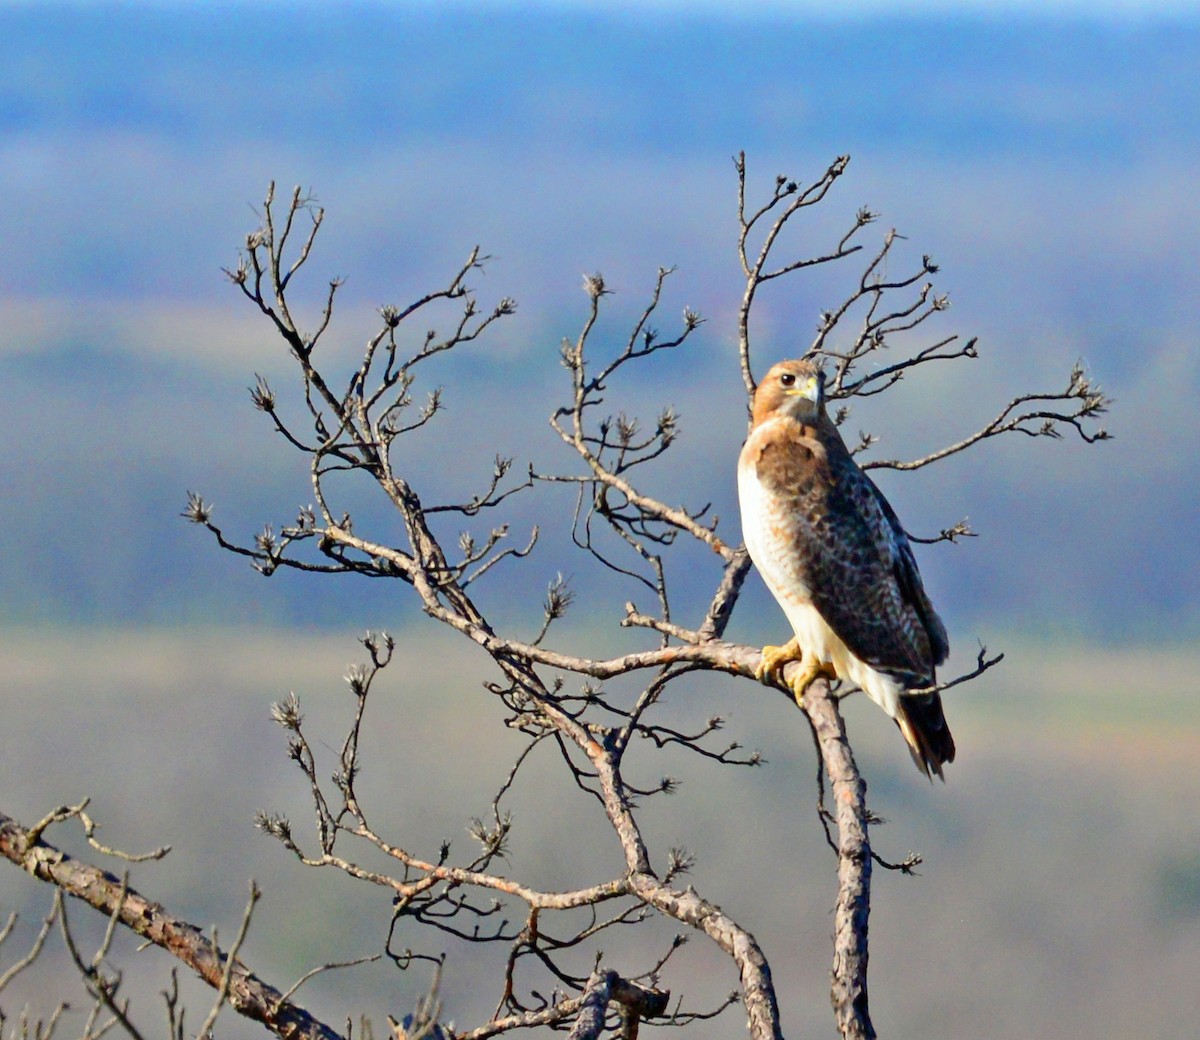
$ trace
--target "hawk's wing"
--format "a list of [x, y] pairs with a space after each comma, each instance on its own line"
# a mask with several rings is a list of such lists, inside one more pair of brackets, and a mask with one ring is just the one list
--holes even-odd
[[823, 439], [827, 451], [815, 454], [806, 444], [799, 428], [782, 428], [762, 445], [755, 472], [776, 503], [776, 515], [786, 517], [793, 564], [821, 616], [852, 653], [873, 668], [898, 676], [909, 686], [927, 685], [947, 650], [946, 632], [925, 594], [909, 543], [892, 510], [876, 487], [854, 463], [831, 424]]
[[854, 466], [870, 488], [891, 530], [896, 553], [895, 576], [904, 599], [920, 617], [930, 640], [932, 661], [935, 666], [944, 663], [949, 653], [948, 637], [944, 624], [936, 612], [926, 593], [909, 540], [896, 514], [883, 494], [866, 473]]

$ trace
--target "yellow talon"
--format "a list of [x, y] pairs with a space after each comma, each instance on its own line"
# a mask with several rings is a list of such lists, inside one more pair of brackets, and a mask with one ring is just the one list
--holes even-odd
[[762, 648], [762, 660], [755, 672], [755, 678], [761, 682], [774, 683], [778, 678], [780, 670], [789, 662], [802, 660], [803, 652], [798, 643], [798, 639], [794, 637], [782, 646], [767, 645]]
[[823, 676], [832, 680], [837, 677], [830, 665], [813, 657], [808, 657], [803, 663], [802, 670], [791, 678], [787, 684], [791, 690], [795, 701], [798, 707], [803, 707], [803, 697], [809, 686], [818, 678]]
[[755, 677], [761, 682], [773, 684], [779, 681], [783, 669], [791, 662], [801, 663], [802, 670], [785, 683], [792, 692], [796, 705], [802, 707], [803, 697], [809, 685], [819, 677], [837, 678], [830, 665], [804, 653], [794, 637], [782, 646], [765, 645], [762, 649], [762, 660], [755, 672]]

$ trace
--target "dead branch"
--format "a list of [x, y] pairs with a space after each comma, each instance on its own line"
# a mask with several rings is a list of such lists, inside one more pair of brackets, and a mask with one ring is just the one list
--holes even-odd
[[810, 686], [804, 697], [804, 711], [812, 725], [833, 791], [838, 837], [839, 882], [834, 921], [834, 950], [831, 998], [841, 1036], [855, 1040], [870, 1040], [876, 1036], [868, 1011], [867, 969], [868, 961], [868, 923], [872, 858], [866, 806], [866, 784], [857, 768], [836, 699], [830, 696], [828, 682], [820, 681]]
[[[930, 278], [939, 268], [927, 255], [904, 275], [889, 276], [895, 248], [903, 237], [889, 230], [842, 302], [820, 314], [817, 334], [805, 357], [820, 356], [833, 364], [828, 393], [832, 399], [870, 396], [886, 391], [908, 375], [930, 364], [978, 357], [975, 338], [959, 346], [956, 335], [903, 351], [900, 358], [881, 365], [877, 356], [948, 308], [949, 298], [935, 292]], [[873, 860], [909, 873], [919, 857], [888, 865], [873, 852], [869, 843], [866, 786], [853, 759], [835, 698], [823, 682], [818, 696], [806, 695], [804, 707], [821, 757], [833, 788], [838, 839], [826, 834], [839, 857], [839, 890], [836, 914], [832, 998], [839, 1027], [845, 1037], [874, 1037], [867, 1006], [866, 976], [870, 869]], [[746, 282], [739, 318], [739, 358], [746, 391], [751, 398], [756, 385], [751, 360], [750, 310], [760, 287], [775, 277], [809, 266], [839, 262], [862, 246], [851, 241], [876, 218], [867, 207], [860, 208], [849, 228], [833, 248], [771, 268], [770, 259], [789, 224], [810, 202], [822, 199], [845, 170], [849, 158], [840, 157], [804, 191], [787, 176], [777, 176], [774, 190], [757, 209], [748, 209], [745, 154], [736, 159], [738, 179], [739, 253]], [[1063, 392], [1017, 395], [994, 419], [974, 433], [910, 463], [893, 460], [868, 462], [863, 468], [917, 469], [964, 451], [989, 438], [1014, 431], [1035, 437], [1059, 437], [1061, 427], [1072, 427], [1088, 444], [1108, 437], [1104, 430], [1088, 427], [1111, 403], [1076, 365]], [[982, 648], [974, 671], [936, 686], [940, 691], [976, 677], [1002, 659], [1003, 654], [988, 660]], [[679, 639], [684, 633], [663, 628], [664, 619], [648, 619], [631, 613], [624, 623], [646, 625]], [[971, 534], [964, 521], [945, 528], [934, 541], [953, 541]], [[843, 334], [852, 315], [861, 315], [859, 327], [845, 345], [834, 345], [833, 336]], [[747, 240], [762, 228], [758, 254], [750, 261]], [[864, 431], [854, 453], [867, 450], [877, 439]], [[841, 425], [849, 411], [843, 406], [834, 418]], [[821, 823], [826, 824], [821, 786]], [[863, 373], [868, 358], [874, 365]]]
[[0, 812], [0, 854], [33, 876], [56, 886], [66, 894], [89, 905], [183, 962], [202, 980], [219, 991], [228, 969], [228, 1003], [240, 1014], [261, 1023], [279, 1036], [291, 1040], [342, 1040], [338, 1033], [297, 1005], [281, 999], [282, 995], [206, 938], [199, 928], [170, 914], [165, 908], [141, 895], [112, 874], [78, 860], [52, 846], [8, 816]]
[[[560, 350], [568, 384], [549, 421], [569, 461], [543, 473], [499, 453], [473, 496], [414, 487], [400, 439], [436, 420], [449, 390], [418, 386], [446, 353], [472, 344], [516, 308], [510, 298], [482, 308], [470, 282], [488, 260], [476, 246], [444, 283], [402, 305], [382, 307], [361, 359], [348, 373], [334, 374], [318, 348], [332, 329], [339, 279], [324, 281], [306, 333], [289, 296], [311, 257], [325, 214], [308, 192], [277, 202], [273, 183], [230, 280], [280, 335], [298, 366], [297, 418], [261, 376], [250, 391], [252, 405], [308, 464], [312, 505], [244, 540], [225, 532], [199, 494], [189, 494], [184, 516], [267, 576], [290, 570], [399, 579], [425, 614], [483, 649], [499, 672], [484, 685], [523, 744], [489, 804], [469, 825], [473, 846], [418, 850], [379, 831], [360, 796], [361, 738], [372, 689], [394, 656], [391, 637], [369, 632], [362, 642], [368, 658], [345, 676], [354, 701], [350, 724], [339, 746], [309, 736], [295, 696], [272, 708], [308, 791], [314, 832], [303, 838], [288, 818], [260, 813], [257, 824], [307, 867], [331, 870], [387, 893], [393, 907], [382, 951], [400, 971], [422, 959], [440, 967], [445, 955], [402, 946], [409, 932], [494, 946], [500, 998], [489, 1021], [454, 1034], [455, 1040], [478, 1040], [514, 1030], [548, 1025], [585, 1039], [610, 1031], [632, 1039], [643, 1021], [684, 1024], [712, 1017], [740, 999], [755, 1040], [782, 1037], [769, 960], [749, 929], [679, 880], [693, 861], [689, 851], [651, 849], [639, 824], [639, 802], [675, 788], [671, 776], [637, 786], [625, 774], [638, 749], [682, 748], [715, 765], [760, 766], [761, 755], [718, 743], [722, 717], [676, 724], [657, 714], [670, 685], [699, 670], [754, 678], [763, 655], [724, 638], [751, 564], [746, 553], [719, 531], [706, 503], [669, 504], [651, 490], [657, 467], [681, 434], [679, 415], [668, 404], [649, 422], [619, 406], [621, 390], [669, 352], [685, 348], [704, 319], [687, 307], [666, 336], [657, 330], [673, 268], [660, 268], [643, 307], [615, 342], [608, 338], [608, 285], [599, 273], [584, 278], [588, 306], [581, 328]], [[754, 392], [751, 319], [763, 286], [859, 255], [846, 297], [821, 315], [808, 354], [825, 359], [831, 396], [844, 402], [885, 392], [929, 365], [977, 358], [977, 341], [945, 336], [917, 343], [949, 301], [930, 280], [939, 268], [928, 256], [909, 263], [894, 229], [870, 252], [863, 240], [876, 215], [864, 206], [825, 244], [800, 249], [787, 242], [809, 208], [824, 201], [850, 161], [844, 155], [808, 184], [780, 175], [762, 201], [750, 199], [745, 154], [737, 156], [737, 250], [746, 280], [738, 315], [739, 367], [747, 393]], [[225, 1002], [284, 1037], [338, 1037], [290, 1000], [304, 978], [283, 994], [255, 978], [237, 958], [258, 890], [229, 953], [113, 877], [67, 856], [41, 840], [47, 828], [77, 816], [96, 850], [106, 853], [81, 805], [57, 810], [29, 831], [0, 816], [0, 851], [36, 876], [109, 915], [111, 932], [120, 923], [173, 953], [218, 992], [200, 1033], [208, 1033]], [[512, 498], [562, 485], [575, 491], [570, 537], [591, 561], [654, 595], [649, 613], [629, 604], [619, 623], [631, 639], [620, 652], [591, 657], [554, 646], [556, 626], [577, 596], [560, 575], [549, 583], [535, 635], [522, 640], [491, 617], [477, 594], [535, 551], [539, 531], [509, 543]], [[873, 1038], [867, 998], [868, 922], [872, 863], [910, 873], [919, 857], [889, 865], [870, 847], [866, 784], [854, 761], [838, 702], [850, 691], [819, 682], [803, 701], [819, 757], [818, 813], [839, 863], [831, 998], [843, 1037]], [[623, 861], [619, 873], [553, 891], [509, 875], [505, 856], [514, 835], [510, 797], [534, 755], [558, 755], [564, 795], [579, 793], [610, 830]], [[669, 1006], [658, 976], [684, 942], [680, 936], [619, 966], [598, 951], [603, 936], [655, 917], [667, 917], [715, 944], [738, 975], [739, 991], [712, 1010]], [[1108, 436], [1091, 424], [1110, 403], [1077, 365], [1062, 393], [1020, 393], [978, 430], [917, 460], [868, 462], [867, 467], [919, 469], [1007, 432], [1054, 438], [1071, 428], [1088, 444]], [[677, 603], [677, 547], [699, 545], [714, 565], [710, 592], [698, 603]], [[415, 1014], [389, 1022], [395, 1040], [448, 1039], [435, 984]], [[395, 524], [374, 528], [344, 508], [344, 489], [356, 478], [390, 505]], [[114, 978], [78, 959], [108, 1017], [126, 1025]], [[1000, 661], [981, 648], [974, 670], [936, 686], [939, 692], [974, 678]], [[184, 1034], [174, 989], [166, 996], [172, 1040]], [[962, 521], [923, 542], [953, 542], [972, 534]], [[863, 431], [855, 451], [866, 452], [877, 438]], [[784, 676], [770, 686], [792, 701]], [[824, 807], [827, 776], [834, 810]]]

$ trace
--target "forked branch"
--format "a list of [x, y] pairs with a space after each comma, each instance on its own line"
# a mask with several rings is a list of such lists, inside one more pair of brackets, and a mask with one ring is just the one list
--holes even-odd
[[[219, 527], [206, 500], [190, 494], [184, 515], [267, 576], [290, 570], [400, 579], [424, 614], [483, 649], [496, 670], [484, 687], [521, 743], [487, 807], [467, 826], [473, 845], [422, 850], [386, 835], [361, 801], [362, 737], [371, 691], [395, 654], [391, 637], [369, 632], [362, 642], [368, 658], [345, 676], [354, 702], [350, 726], [337, 747], [309, 735], [297, 699], [288, 697], [273, 708], [309, 794], [313, 833], [305, 838], [286, 817], [262, 813], [257, 823], [302, 862], [382, 891], [393, 909], [380, 934], [382, 954], [403, 970], [417, 961], [442, 966], [445, 952], [420, 943], [452, 938], [492, 949], [496, 965], [491, 1018], [453, 1034], [454, 1040], [483, 1040], [512, 1030], [549, 1026], [584, 1040], [610, 1031], [632, 1039], [642, 1023], [684, 1025], [712, 1017], [733, 1003], [669, 1006], [660, 975], [677, 967], [680, 937], [616, 960], [600, 956], [606, 937], [660, 915], [711, 941], [728, 959], [754, 1040], [781, 1038], [780, 1015], [768, 959], [749, 929], [680, 880], [695, 858], [686, 849], [651, 847], [638, 814], [644, 801], [675, 791], [677, 780], [631, 782], [661, 748], [684, 749], [712, 766], [760, 766], [762, 757], [723, 740], [721, 716], [680, 723], [659, 713], [671, 685], [699, 670], [753, 678], [762, 652], [724, 638], [751, 564], [703, 503], [669, 504], [651, 489], [662, 461], [681, 435], [680, 418], [668, 404], [649, 422], [618, 405], [621, 393], [674, 351], [686, 349], [704, 320], [689, 307], [661, 334], [657, 327], [674, 269], [662, 267], [626, 334], [607, 340], [609, 286], [599, 274], [586, 277], [587, 312], [580, 331], [560, 348], [568, 385], [549, 421], [570, 462], [543, 472], [498, 454], [475, 494], [415, 487], [408, 435], [438, 420], [452, 388], [420, 384], [448, 353], [471, 345], [516, 309], [510, 298], [482, 308], [470, 283], [488, 259], [476, 246], [441, 286], [379, 311], [360, 361], [347, 373], [333, 370], [318, 347], [331, 334], [339, 279], [321, 284], [310, 333], [301, 328], [292, 296], [311, 257], [325, 212], [300, 188], [279, 203], [273, 186], [230, 280], [271, 324], [297, 363], [301, 392], [291, 409], [260, 376], [251, 403], [308, 463], [312, 505], [242, 541]], [[812, 206], [824, 201], [850, 161], [844, 155], [808, 184], [781, 175], [760, 202], [750, 199], [745, 154], [737, 156], [737, 251], [746, 281], [737, 318], [739, 366], [747, 394], [754, 393], [751, 321], [766, 286], [861, 253], [844, 300], [821, 313], [808, 355], [824, 358], [840, 424], [852, 398], [879, 395], [929, 365], [974, 359], [978, 344], [947, 335], [918, 342], [949, 301], [932, 286], [938, 266], [927, 256], [907, 262], [894, 230], [868, 252], [865, 231], [877, 218], [865, 206], [824, 242], [804, 249], [788, 241]], [[235, 956], [117, 879], [44, 843], [44, 831], [74, 817], [93, 827], [80, 806], [60, 810], [29, 830], [0, 816], [0, 849], [9, 859], [174, 954], [218, 993], [205, 1030], [225, 1002], [284, 1037], [341, 1040], [335, 1032], [254, 975]], [[817, 682], [803, 702], [822, 764], [818, 809], [839, 862], [831, 998], [843, 1037], [873, 1038], [867, 998], [868, 921], [872, 864], [910, 872], [917, 858], [887, 864], [871, 848], [865, 783], [854, 759], [838, 705], [848, 691]], [[626, 607], [627, 648], [589, 655], [554, 646], [560, 620], [588, 586], [567, 584], [571, 566], [553, 566], [544, 599], [525, 615], [533, 637], [521, 638], [482, 593], [534, 552], [539, 529], [508, 542], [514, 501], [566, 485], [577, 495], [570, 535], [587, 557], [654, 598], [652, 610]], [[529, 762], [557, 755], [563, 798], [575, 798], [609, 830], [620, 856], [620, 869], [556, 890], [510, 875], [506, 856], [517, 835], [512, 792], [529, 781]], [[1108, 435], [1092, 425], [1109, 401], [1077, 366], [1062, 393], [1020, 393], [977, 431], [920, 459], [868, 461], [867, 468], [920, 469], [1007, 432], [1054, 438], [1072, 429], [1089, 444]], [[452, 1040], [434, 994], [414, 1017], [389, 1021], [395, 1038]], [[395, 522], [375, 525], [346, 507], [354, 481], [371, 488]], [[974, 678], [1000, 661], [981, 649], [973, 671], [937, 685], [939, 692]], [[961, 521], [920, 542], [954, 542], [973, 533]], [[683, 545], [703, 548], [707, 585], [695, 577]], [[770, 687], [791, 699], [792, 664]], [[168, 997], [173, 1040], [183, 1036], [182, 1016]], [[864, 432], [855, 450], [866, 453], [876, 438]], [[99, 996], [113, 1022], [124, 1012]], [[825, 777], [833, 796], [832, 814], [824, 807]]]

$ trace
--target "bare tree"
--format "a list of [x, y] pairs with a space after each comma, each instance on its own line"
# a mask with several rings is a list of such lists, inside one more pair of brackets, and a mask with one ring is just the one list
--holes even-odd
[[[260, 376], [252, 403], [309, 463], [313, 504], [277, 529], [268, 525], [249, 543], [225, 533], [200, 495], [190, 495], [185, 515], [267, 576], [288, 570], [394, 579], [408, 586], [424, 614], [480, 647], [495, 667], [486, 689], [524, 742], [483, 817], [473, 822], [474, 849], [420, 848], [380, 830], [360, 797], [361, 739], [372, 690], [395, 653], [389, 635], [367, 633], [364, 662], [346, 676], [355, 704], [331, 780], [294, 696], [273, 707], [311, 796], [312, 818], [302, 829], [283, 816], [260, 814], [258, 824], [303, 863], [381, 888], [391, 898], [392, 918], [380, 952], [402, 970], [422, 961], [439, 965], [446, 937], [494, 948], [494, 1012], [485, 1020], [452, 1030], [460, 1040], [549, 1025], [577, 1037], [636, 1036], [642, 1024], [682, 1026], [742, 1007], [752, 1037], [782, 1036], [770, 963], [751, 930], [681, 880], [694, 860], [686, 849], [652, 847], [641, 824], [641, 806], [674, 787], [669, 777], [649, 788], [632, 782], [634, 756], [682, 749], [716, 766], [753, 767], [762, 759], [722, 740], [720, 716], [673, 726], [660, 713], [664, 692], [686, 674], [717, 671], [753, 682], [761, 651], [724, 638], [749, 569], [748, 555], [700, 504], [670, 504], [654, 489], [659, 465], [680, 431], [669, 405], [648, 425], [613, 407], [621, 380], [659, 352], [685, 349], [704, 320], [689, 308], [665, 335], [656, 328], [670, 269], [660, 269], [644, 308], [615, 348], [601, 331], [609, 289], [599, 274], [585, 278], [586, 314], [579, 332], [561, 346], [567, 386], [549, 424], [565, 446], [562, 467], [545, 473], [497, 456], [482, 489], [466, 501], [441, 501], [441, 488], [417, 488], [396, 443], [438, 417], [443, 391], [432, 386], [421, 404], [414, 397], [419, 380], [441, 355], [467, 346], [516, 309], [509, 298], [481, 308], [471, 281], [487, 259], [476, 248], [446, 283], [403, 306], [386, 306], [356, 369], [340, 377], [319, 359], [333, 323], [339, 281], [329, 282], [309, 331], [295, 316], [292, 283], [311, 257], [325, 212], [299, 189], [280, 202], [272, 187], [230, 279], [281, 337], [298, 367], [301, 391], [293, 408]], [[804, 213], [823, 200], [848, 165], [843, 156], [806, 187], [782, 175], [759, 202], [750, 202], [745, 157], [738, 156], [738, 250], [746, 283], [738, 318], [738, 362], [747, 394], [754, 393], [752, 314], [763, 289], [812, 267], [865, 260], [845, 300], [822, 314], [807, 355], [825, 359], [840, 423], [853, 399], [879, 394], [930, 365], [976, 358], [976, 340], [922, 337], [925, 325], [948, 306], [929, 280], [938, 269], [928, 257], [899, 277], [894, 230], [867, 246], [874, 215], [862, 208], [836, 242], [816, 252], [791, 252]], [[224, 1003], [284, 1037], [336, 1037], [338, 1033], [253, 974], [236, 956], [256, 895], [228, 953], [111, 874], [72, 859], [45, 842], [44, 832], [73, 818], [92, 828], [82, 806], [57, 811], [30, 829], [0, 816], [0, 852], [179, 958], [218, 992], [202, 1036]], [[566, 485], [576, 496], [570, 531], [574, 545], [653, 607], [627, 606], [615, 623], [628, 631], [629, 650], [611, 658], [585, 656], [554, 644], [555, 626], [579, 594], [559, 577], [546, 588], [538, 632], [522, 639], [487, 614], [474, 590], [533, 551], [539, 531], [513, 542], [505, 522], [476, 526], [514, 501]], [[831, 996], [838, 1029], [844, 1037], [874, 1037], [867, 997], [868, 923], [872, 866], [908, 871], [920, 860], [885, 863], [870, 846], [871, 815], [838, 703], [852, 691], [821, 679], [810, 688], [802, 706], [819, 756], [815, 804], [838, 865]], [[543, 746], [556, 752], [562, 768], [558, 797], [593, 805], [620, 854], [620, 870], [569, 889], [545, 890], [508, 873], [505, 857], [513, 832], [507, 805], [533, 751]], [[1015, 395], [993, 418], [922, 458], [864, 461], [864, 467], [916, 470], [1010, 432], [1048, 438], [1072, 430], [1089, 443], [1106, 437], [1093, 423], [1109, 403], [1076, 366], [1063, 390]], [[666, 918], [714, 943], [735, 969], [737, 988], [715, 1003], [662, 989], [661, 974], [682, 943], [646, 926]], [[102, 956], [75, 959], [97, 1001], [97, 1014], [139, 1036], [117, 996], [120, 980], [101, 971]], [[699, 546], [711, 564], [703, 603], [677, 603], [687, 545]], [[396, 1037], [449, 1035], [434, 993], [412, 1016], [388, 1023]], [[400, 526], [373, 526], [346, 507], [356, 481], [383, 497]], [[635, 929], [634, 954], [610, 961], [600, 952], [608, 936]], [[937, 688], [965, 683], [1001, 660], [980, 650], [974, 669]], [[971, 533], [961, 521], [920, 542], [952, 542]], [[449, 325], [421, 332], [426, 314], [452, 306]], [[182, 1036], [182, 1015], [168, 994], [172, 1035]], [[863, 433], [854, 451], [867, 453], [875, 438]], [[782, 677], [770, 687], [792, 699]]]

